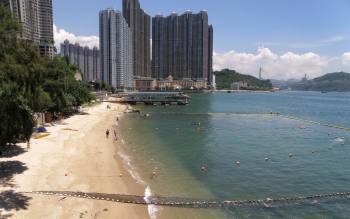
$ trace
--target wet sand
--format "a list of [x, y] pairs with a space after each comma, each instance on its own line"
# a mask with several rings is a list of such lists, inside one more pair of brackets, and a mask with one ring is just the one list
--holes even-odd
[[[0, 202], [0, 218], [11, 216], [10, 218], [149, 218], [146, 206], [141, 206], [129, 204], [122, 204], [104, 201], [91, 200], [29, 194], [20, 192], [39, 191], [70, 191], [93, 192], [121, 194], [143, 195], [145, 188], [137, 183], [128, 173], [118, 155], [118, 144], [113, 141], [113, 131], [117, 115], [122, 113], [127, 107], [110, 103], [111, 109], [107, 109], [106, 103], [84, 109], [85, 115], [77, 115], [63, 121], [59, 124], [48, 128], [49, 136], [38, 140], [32, 139], [30, 148], [28, 152], [21, 153], [17, 156], [11, 156], [7, 158], [0, 158], [0, 164], [15, 165], [9, 169], [18, 169], [13, 174], [7, 173], [7, 178], [2, 177], [0, 185], [0, 197], [6, 201]], [[108, 139], [104, 136], [107, 128], [111, 131]], [[21, 148], [26, 148], [26, 144], [20, 144]]]

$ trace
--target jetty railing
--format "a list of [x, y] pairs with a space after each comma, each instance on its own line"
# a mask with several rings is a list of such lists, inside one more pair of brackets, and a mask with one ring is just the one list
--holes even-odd
[[116, 95], [111, 95], [117, 99], [116, 102], [123, 103], [125, 103], [134, 105], [140, 103], [148, 105], [152, 105], [161, 104], [161, 105], [172, 104], [185, 105], [189, 104], [190, 97], [187, 95], [183, 93], [179, 92], [132, 92], [128, 93], [123, 93]]

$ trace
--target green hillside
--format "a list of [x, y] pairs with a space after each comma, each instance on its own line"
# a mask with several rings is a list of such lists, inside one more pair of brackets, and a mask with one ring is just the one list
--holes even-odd
[[341, 92], [350, 91], [350, 75], [349, 73], [341, 72], [337, 72], [333, 73], [329, 73], [323, 76], [310, 80], [304, 80], [299, 83], [294, 85], [292, 88], [296, 90], [317, 91], [336, 91]]
[[243, 88], [241, 89], [252, 90], [268, 90], [272, 89], [272, 85], [270, 81], [271, 80], [260, 80], [252, 76], [248, 75], [241, 74], [233, 70], [228, 69], [224, 69], [220, 71], [215, 71], [214, 73], [216, 77], [216, 83], [217, 89], [231, 89], [231, 84], [234, 82], [244, 82], [248, 83], [248, 87], [247, 88]]

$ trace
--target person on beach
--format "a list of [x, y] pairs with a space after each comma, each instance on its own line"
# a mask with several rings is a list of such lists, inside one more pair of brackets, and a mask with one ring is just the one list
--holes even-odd
[[114, 141], [117, 141], [118, 140], [116, 131], [114, 129]]
[[106, 138], [110, 137], [109, 136], [109, 129], [107, 129], [106, 132]]

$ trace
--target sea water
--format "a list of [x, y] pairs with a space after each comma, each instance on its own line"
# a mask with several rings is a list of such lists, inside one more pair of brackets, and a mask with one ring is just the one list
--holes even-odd
[[[125, 142], [123, 149], [129, 166], [147, 187], [146, 195], [192, 198], [208, 200], [240, 200], [305, 196], [309, 195], [350, 191], [350, 132], [295, 120], [269, 113], [274, 112], [320, 122], [334, 124], [345, 127], [350, 127], [350, 93], [288, 92], [279, 92], [275, 93], [229, 93], [191, 94], [190, 106], [164, 106], [160, 107], [136, 106], [144, 113], [150, 113], [150, 118], [135, 114], [128, 114], [121, 119], [121, 133]], [[153, 218], [303, 218], [350, 218], [350, 200], [327, 200], [329, 201], [305, 205], [301, 204], [263, 208], [189, 209], [150, 206], [149, 210]], [[208, 172], [201, 171], [201, 166], [207, 166]], [[152, 171], [158, 175], [153, 176]], [[235, 164], [239, 161], [240, 165]]]

